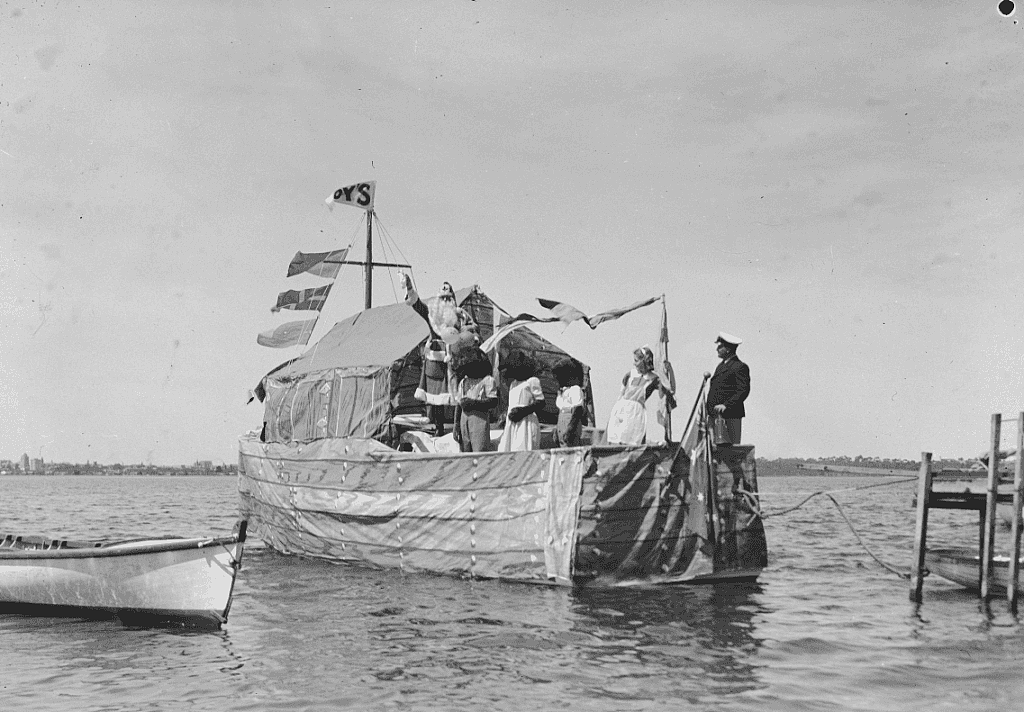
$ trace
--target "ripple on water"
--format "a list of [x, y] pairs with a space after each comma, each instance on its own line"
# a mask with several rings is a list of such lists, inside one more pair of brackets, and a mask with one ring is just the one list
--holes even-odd
[[[924, 605], [909, 604], [907, 583], [872, 562], [833, 505], [819, 498], [794, 513], [766, 520], [771, 562], [758, 584], [647, 590], [569, 590], [363, 570], [248, 549], [228, 625], [219, 632], [126, 629], [117, 622], [0, 617], [0, 688], [18, 710], [333, 710], [630, 709], [769, 710], [1015, 710], [1024, 696], [1024, 637], [1019, 623], [999, 601], [983, 607], [973, 596], [938, 580], [926, 579]], [[0, 478], [0, 517], [4, 530], [73, 538], [106, 538], [228, 532], [234, 524], [237, 504], [233, 478]], [[912, 484], [835, 495], [860, 535], [881, 559], [907, 569], [913, 535]], [[792, 506], [804, 497], [787, 492], [858, 486], [868, 479], [761, 478], [772, 507]], [[977, 524], [965, 517], [935, 517], [933, 541], [953, 544], [977, 538]]]

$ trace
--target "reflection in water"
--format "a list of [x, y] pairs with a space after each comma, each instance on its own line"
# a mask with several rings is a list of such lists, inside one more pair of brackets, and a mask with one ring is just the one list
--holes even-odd
[[[0, 617], [0, 634], [6, 642], [7, 665], [0, 665], [0, 678], [5, 681], [4, 689], [20, 701], [17, 709], [50, 709], [54, 698], [61, 698], [67, 708], [88, 709], [87, 700], [115, 699], [128, 700], [138, 708], [157, 707], [172, 699], [187, 706], [223, 697], [227, 679], [242, 667], [243, 661], [231, 648], [228, 632], [182, 628], [129, 628], [115, 620], [34, 617], [10, 615]], [[203, 669], [218, 670], [218, 675], [196, 675], [197, 664]], [[189, 679], [193, 683], [185, 687], [182, 682]]]
[[604, 640], [604, 646], [581, 651], [597, 664], [633, 659], [646, 669], [673, 670], [677, 684], [676, 693], [695, 703], [706, 700], [710, 693], [725, 695], [756, 689], [761, 686], [756, 677], [755, 655], [761, 643], [754, 633], [756, 616], [766, 613], [758, 601], [762, 588], [757, 584], [731, 584], [651, 589], [583, 589], [573, 592], [574, 630], [592, 634]]
[[[547, 709], [555, 699], [587, 699], [592, 709], [617, 709], [622, 700], [688, 699], [703, 702], [757, 688], [754, 626], [761, 609], [757, 585], [719, 586], [649, 590], [579, 590], [364, 570], [266, 553], [261, 553], [245, 577], [233, 639], [246, 639], [244, 679], [274, 682], [275, 696], [288, 697], [299, 707], [319, 700], [340, 706], [357, 702], [367, 707], [397, 703], [448, 708], [493, 704], [497, 699], [514, 700], [524, 708]], [[252, 639], [248, 627], [253, 620], [259, 623]], [[256, 692], [244, 681], [239, 693]]]

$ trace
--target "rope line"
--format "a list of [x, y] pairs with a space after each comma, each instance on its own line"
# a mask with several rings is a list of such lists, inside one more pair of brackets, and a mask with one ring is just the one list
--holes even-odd
[[799, 509], [810, 500], [820, 495], [824, 495], [832, 502], [855, 537], [867, 554], [885, 569], [904, 579], [910, 579], [910, 572], [898, 569], [880, 559], [866, 544], [854, 526], [837, 500], [833, 497], [833, 493], [862, 490], [878, 487], [895, 485], [918, 480], [914, 477], [892, 481], [836, 490], [823, 490], [812, 493], [795, 506], [774, 512], [766, 513], [762, 512], [757, 501], [758, 495], [742, 489], [736, 490], [743, 496], [754, 511], [762, 520], [783, 515]]
[[902, 571], [897, 569], [881, 560], [867, 545], [856, 530], [835, 498], [830, 494], [826, 493], [826, 495], [833, 503], [839, 511], [844, 520], [858, 541], [871, 558], [875, 560], [880, 566], [904, 579], [910, 579], [910, 571]]
[[[917, 481], [917, 477], [905, 478], [897, 480], [854, 487], [829, 490], [820, 490], [811, 493], [796, 505], [782, 510], [761, 514], [762, 518], [780, 516], [789, 513], [798, 509], [815, 497], [822, 495], [827, 495], [845, 492], [856, 491]], [[798, 494], [796, 493], [760, 493], [756, 494], [743, 492], [757, 497], [790, 494]]]

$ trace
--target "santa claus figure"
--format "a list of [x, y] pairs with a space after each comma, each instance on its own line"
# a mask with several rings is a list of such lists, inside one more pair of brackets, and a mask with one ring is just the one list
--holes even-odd
[[454, 385], [451, 372], [452, 356], [465, 348], [477, 346], [480, 341], [478, 328], [471, 315], [457, 304], [453, 288], [448, 282], [444, 282], [437, 296], [425, 303], [420, 298], [412, 283], [411, 277], [403, 272], [400, 277], [406, 292], [405, 300], [427, 323], [431, 335], [423, 346], [423, 369], [415, 397], [426, 404], [427, 417], [434, 427], [437, 436], [444, 434], [444, 423], [451, 418], [445, 413], [453, 404], [451, 390]]

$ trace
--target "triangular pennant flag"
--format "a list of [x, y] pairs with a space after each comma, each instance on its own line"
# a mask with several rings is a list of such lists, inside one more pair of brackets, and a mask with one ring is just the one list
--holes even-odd
[[338, 203], [364, 209], [369, 211], [373, 210], [376, 181], [368, 181], [339, 188], [324, 201], [332, 210], [334, 203]]
[[660, 299], [660, 297], [653, 297], [648, 299], [637, 302], [627, 307], [606, 311], [590, 317], [587, 320], [588, 325], [593, 329], [603, 322], [616, 319], [624, 315], [637, 309], [654, 303]]
[[317, 321], [318, 317], [310, 320], [289, 322], [281, 325], [272, 330], [260, 333], [257, 338], [257, 344], [273, 348], [282, 348], [297, 345], [306, 345]]
[[567, 324], [580, 319], [586, 321], [587, 317], [582, 311], [568, 304], [547, 299], [537, 298], [541, 306], [552, 311], [558, 320], [562, 321]]
[[333, 279], [338, 276], [341, 265], [346, 258], [349, 248], [320, 253], [307, 253], [297, 252], [288, 266], [287, 278], [301, 273], [308, 273], [318, 276]]
[[279, 294], [276, 305], [270, 309], [276, 313], [282, 309], [299, 310], [310, 310], [321, 311], [333, 285], [332, 283], [318, 287], [301, 290], [289, 290]]
[[583, 320], [591, 329], [595, 329], [601, 323], [616, 319], [630, 312], [658, 301], [661, 297], [653, 297], [635, 303], [629, 306], [599, 313], [589, 317], [576, 307], [565, 303], [552, 300], [538, 298], [538, 302], [545, 308], [551, 310], [557, 318], [567, 324], [577, 320]]

